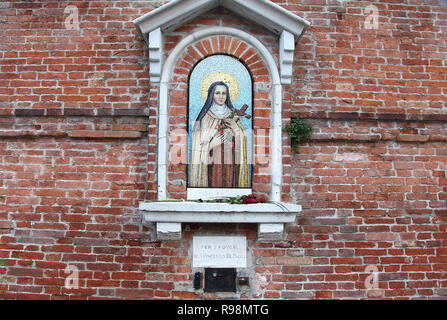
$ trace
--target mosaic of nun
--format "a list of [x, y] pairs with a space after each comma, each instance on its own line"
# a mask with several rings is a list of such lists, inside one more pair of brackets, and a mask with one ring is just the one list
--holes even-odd
[[222, 187], [224, 188], [233, 187], [245, 188], [250, 186], [249, 177], [249, 170], [247, 148], [247, 138], [245, 130], [239, 119], [237, 111], [232, 104], [229, 92], [229, 87], [225, 82], [215, 82], [209, 87], [206, 101], [197, 118], [194, 124], [192, 134], [192, 143], [190, 165], [190, 172], [189, 183], [190, 187]]

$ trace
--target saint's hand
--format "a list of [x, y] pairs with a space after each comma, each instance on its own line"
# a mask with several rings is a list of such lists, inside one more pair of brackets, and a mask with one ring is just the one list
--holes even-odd
[[223, 140], [225, 144], [227, 144], [231, 142], [233, 138], [233, 131], [227, 129], [226, 131], [225, 129]]
[[213, 149], [220, 145], [224, 142], [224, 135], [220, 134], [219, 135], [215, 135], [211, 140], [209, 145], [209, 149]]
[[225, 124], [233, 130], [233, 132], [237, 133], [241, 130], [240, 129], [237, 124], [235, 120], [230, 118], [225, 119]]

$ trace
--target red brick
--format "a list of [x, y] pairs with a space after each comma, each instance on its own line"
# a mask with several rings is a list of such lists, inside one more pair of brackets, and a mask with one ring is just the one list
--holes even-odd
[[194, 299], [198, 297], [198, 294], [194, 292], [178, 291], [172, 291], [172, 296], [173, 298], [182, 299]]
[[28, 268], [10, 267], [8, 273], [6, 274], [13, 276], [35, 277], [42, 277], [43, 275], [43, 270], [34, 268]]
[[430, 136], [424, 135], [417, 135], [407, 134], [405, 135], [400, 135], [397, 137], [397, 141], [408, 142], [424, 142], [428, 141], [429, 137]]
[[0, 221], [0, 229], [10, 229], [14, 228], [14, 222], [10, 221]]
[[395, 233], [369, 233], [365, 236], [367, 236], [367, 240], [374, 241], [390, 241], [399, 240], [399, 235]]
[[317, 291], [315, 297], [317, 299], [332, 299], [333, 295], [331, 291]]

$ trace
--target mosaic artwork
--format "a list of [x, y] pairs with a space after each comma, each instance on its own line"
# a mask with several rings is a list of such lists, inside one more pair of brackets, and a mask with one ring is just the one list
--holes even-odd
[[215, 55], [207, 58], [198, 63], [190, 75], [189, 86], [188, 108], [189, 134], [189, 164], [188, 187], [227, 188], [251, 188], [252, 126], [252, 82], [250, 74], [244, 65], [238, 60], [226, 55]]

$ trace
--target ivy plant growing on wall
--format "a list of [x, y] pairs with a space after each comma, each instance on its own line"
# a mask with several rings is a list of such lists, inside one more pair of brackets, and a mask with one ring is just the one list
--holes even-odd
[[291, 144], [293, 152], [299, 153], [299, 149], [298, 145], [300, 145], [308, 141], [313, 131], [312, 126], [299, 118], [292, 118], [291, 123], [286, 126], [283, 130], [288, 133], [291, 140]]

